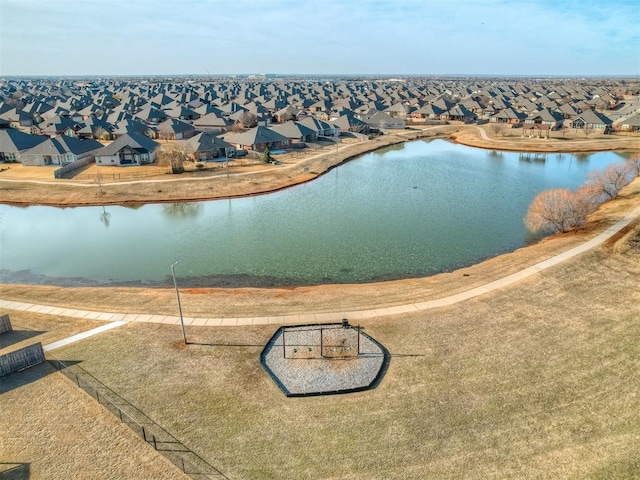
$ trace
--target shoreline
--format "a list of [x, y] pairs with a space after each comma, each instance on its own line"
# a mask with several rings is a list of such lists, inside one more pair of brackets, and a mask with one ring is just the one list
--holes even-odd
[[[105, 183], [100, 187], [106, 192], [99, 198], [92, 198], [98, 185], [93, 183], [53, 182], [0, 178], [0, 190], [3, 194], [2, 204], [19, 207], [32, 206], [70, 207], [93, 206], [137, 206], [147, 204], [186, 203], [243, 198], [274, 193], [313, 181], [340, 166], [363, 155], [394, 145], [422, 139], [443, 139], [466, 146], [488, 150], [533, 153], [594, 153], [602, 151], [640, 151], [640, 138], [635, 137], [570, 140], [568, 145], [563, 143], [568, 140], [550, 139], [494, 139], [487, 137], [485, 129], [476, 125], [443, 125], [422, 128], [416, 127], [383, 135], [361, 143], [339, 144], [343, 150], [334, 152], [330, 150], [317, 153], [310, 153], [292, 163], [285, 163], [282, 168], [231, 173], [228, 179], [225, 174], [180, 178], [139, 180], [124, 182]], [[127, 191], [128, 186], [135, 184], [141, 187], [135, 191]], [[164, 191], [160, 186], [171, 185], [176, 191]], [[300, 168], [300, 172], [290, 176], [288, 171]], [[28, 191], [23, 193], [10, 194], [12, 189]], [[252, 180], [266, 179], [264, 185]], [[139, 193], [143, 188], [149, 191]], [[539, 142], [548, 142], [542, 146]]]
[[[310, 286], [248, 287], [200, 287], [186, 286], [180, 291], [186, 317], [232, 317], [276, 316], [285, 314], [299, 314], [312, 311], [321, 318], [328, 312], [383, 309], [395, 306], [434, 300], [473, 289], [540, 263], [592, 239], [620, 220], [640, 205], [640, 176], [633, 183], [624, 189], [619, 197], [605, 204], [591, 216], [589, 223], [577, 231], [546, 237], [534, 244], [488, 258], [478, 263], [430, 276], [359, 284], [322, 284]], [[11, 284], [0, 284], [0, 296], [3, 300], [28, 302], [64, 308], [77, 308], [89, 310], [169, 315], [175, 313], [175, 293], [173, 287], [117, 286], [72, 286], [64, 287], [47, 284]], [[600, 247], [595, 255], [606, 255], [606, 247]], [[637, 229], [639, 220], [632, 222]]]

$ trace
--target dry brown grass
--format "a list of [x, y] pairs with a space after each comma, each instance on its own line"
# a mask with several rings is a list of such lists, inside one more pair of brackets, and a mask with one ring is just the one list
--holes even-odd
[[633, 259], [596, 250], [500, 291], [445, 308], [363, 322], [366, 332], [384, 344], [393, 355], [388, 373], [376, 390], [350, 395], [291, 399], [284, 396], [259, 365], [259, 352], [277, 327], [225, 328], [188, 328], [189, 341], [199, 343], [178, 349], [179, 329], [171, 326], [131, 324], [62, 349], [66, 359], [81, 361], [81, 365], [138, 407], [231, 478], [270, 479], [306, 478], [341, 479], [390, 479], [421, 478], [444, 479], [612, 478], [632, 480], [640, 469], [639, 379], [640, 363], [640, 293], [637, 288], [640, 264]]
[[563, 137], [561, 133], [557, 131], [551, 132], [551, 139], [534, 139], [521, 137], [522, 129], [505, 130], [507, 136], [497, 135], [491, 131], [491, 124], [486, 124], [479, 127], [484, 130], [489, 140], [482, 138], [479, 133], [476, 126], [464, 126], [457, 132], [452, 135], [452, 139], [458, 143], [481, 148], [516, 151], [547, 152], [555, 153], [566, 152], [570, 153], [583, 152], [593, 152], [613, 150], [636, 151], [640, 150], [640, 137], [628, 137], [611, 135], [593, 134], [585, 138], [582, 132], [575, 140], [571, 133]]
[[46, 363], [0, 379], [0, 462], [28, 463], [31, 480], [66, 479], [188, 479], [171, 462], [158, 453], [89, 396], [80, 390], [66, 377]]
[[612, 253], [634, 257], [640, 262], [640, 221], [636, 221], [621, 231], [607, 242], [606, 248]]
[[45, 345], [105, 324], [103, 322], [42, 314], [12, 310], [0, 313], [1, 314], [9, 313], [13, 331], [0, 335], [0, 355], [38, 342]]

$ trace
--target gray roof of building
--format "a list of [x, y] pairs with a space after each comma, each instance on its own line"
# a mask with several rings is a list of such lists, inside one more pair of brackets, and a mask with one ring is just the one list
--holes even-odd
[[31, 135], [12, 128], [0, 129], [0, 152], [9, 153], [16, 153], [27, 150], [34, 147], [47, 140], [49, 137], [42, 135]]
[[108, 145], [102, 148], [94, 154], [97, 156], [107, 156], [114, 155], [122, 149], [126, 147], [137, 149], [143, 149], [149, 152], [155, 151], [160, 145], [160, 144], [141, 133], [131, 132], [121, 136]]
[[291, 139], [296, 139], [301, 138], [308, 135], [314, 135], [317, 131], [310, 128], [305, 125], [298, 122], [292, 121], [288, 121], [282, 124], [275, 124], [271, 126], [272, 130], [287, 137]]
[[209, 132], [202, 132], [183, 142], [187, 147], [188, 151], [192, 152], [201, 151], [208, 151], [213, 149], [226, 148], [234, 149], [232, 145], [221, 138]]
[[34, 154], [38, 155], [57, 154], [72, 153], [76, 155], [80, 155], [91, 151], [100, 149], [102, 144], [92, 139], [80, 139], [62, 135], [61, 135], [48, 139], [32, 148], [29, 149], [23, 152], [23, 155], [27, 155]]
[[240, 145], [245, 145], [249, 146], [257, 144], [262, 144], [266, 143], [288, 141], [289, 139], [285, 136], [270, 129], [264, 126], [257, 126], [245, 132], [232, 135], [226, 138], [228, 142]]

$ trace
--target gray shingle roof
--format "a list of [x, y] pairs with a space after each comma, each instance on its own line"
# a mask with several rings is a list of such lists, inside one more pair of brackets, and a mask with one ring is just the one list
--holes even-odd
[[33, 135], [27, 134], [12, 128], [7, 129], [0, 129], [0, 152], [11, 153], [17, 153], [34, 147], [47, 140], [49, 137], [41, 135]]
[[114, 155], [123, 148], [127, 147], [137, 149], [143, 149], [149, 152], [153, 152], [158, 148], [160, 144], [154, 141], [143, 134], [134, 132], [131, 132], [118, 138], [110, 144], [102, 148], [95, 153], [96, 156], [107, 156]]
[[288, 142], [289, 139], [285, 136], [278, 133], [264, 126], [257, 126], [245, 132], [232, 135], [226, 138], [228, 142], [240, 145], [245, 145], [249, 146], [259, 144], [278, 142]]
[[32, 154], [41, 155], [72, 153], [76, 155], [79, 155], [102, 148], [102, 144], [92, 139], [79, 139], [62, 135], [48, 139], [34, 147], [22, 153], [28, 155]]

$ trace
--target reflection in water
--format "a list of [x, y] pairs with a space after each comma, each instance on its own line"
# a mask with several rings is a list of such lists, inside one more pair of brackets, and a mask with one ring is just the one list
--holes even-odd
[[522, 161], [530, 163], [545, 163], [547, 159], [547, 153], [531, 152], [531, 153], [528, 152], [524, 153], [519, 153], [519, 161]]
[[100, 221], [108, 228], [110, 223], [111, 213], [107, 211], [106, 210], [105, 206], [102, 207], [103, 211], [100, 215]]
[[501, 160], [503, 159], [504, 155], [502, 151], [491, 150], [487, 152], [487, 156], [492, 159]]
[[393, 144], [372, 152], [370, 152], [371, 155], [380, 156], [378, 155], [383, 155], [388, 152], [395, 151], [399, 151], [404, 150], [406, 144], [402, 143], [397, 143], [399, 144]]
[[179, 202], [181, 203], [163, 204], [163, 209], [164, 213], [170, 216], [188, 218], [193, 218], [199, 215], [202, 209], [202, 203], [195, 203]]
[[590, 153], [576, 153], [572, 156], [579, 162], [583, 163], [588, 162], [589, 159], [591, 155]]

